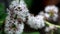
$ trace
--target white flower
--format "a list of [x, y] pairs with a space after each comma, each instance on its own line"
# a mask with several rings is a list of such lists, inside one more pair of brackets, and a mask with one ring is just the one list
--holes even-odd
[[37, 15], [36, 17], [37, 23], [41, 24], [40, 25], [39, 28], [40, 26], [43, 27], [45, 26], [44, 21], [44, 16], [42, 15]]
[[10, 18], [9, 14], [6, 18], [5, 23], [5, 27], [9, 27], [12, 23], [10, 23]]
[[27, 15], [28, 17], [29, 10], [28, 10], [24, 1], [25, 0], [20, 0], [20, 4], [15, 7], [14, 10], [15, 14], [19, 15], [16, 17], [19, 18], [21, 18], [24, 22]]
[[25, 1], [24, 0], [20, 0], [20, 5], [22, 8], [23, 9], [27, 9], [26, 6], [27, 8]]
[[57, 7], [54, 5], [49, 5], [45, 7], [45, 12], [49, 12], [53, 10], [55, 13], [58, 13], [58, 7]]
[[13, 30], [11, 30], [6, 33], [8, 34], [13, 34]]
[[45, 13], [46, 11], [45, 16], [45, 17], [50, 18], [52, 17], [52, 20], [55, 21], [57, 20], [58, 16], [58, 7], [57, 7], [54, 5], [49, 5], [45, 7]]
[[10, 30], [9, 32], [10, 28], [8, 27], [12, 25], [12, 23], [10, 23], [9, 15], [8, 17], [7, 15], [5, 22], [5, 26], [4, 30], [6, 34], [12, 34], [12, 33]]
[[24, 24], [22, 23], [17, 26], [18, 30], [16, 30], [16, 34], [22, 34], [24, 28]]
[[22, 21], [21, 24], [19, 24], [16, 22], [15, 24], [17, 28], [17, 31], [16, 29], [15, 34], [22, 34], [24, 27], [24, 23]]
[[[5, 20], [5, 28], [4, 28], [5, 30], [4, 30], [6, 34], [13, 34], [13, 33], [20, 34], [23, 32], [24, 26], [23, 22], [21, 24], [18, 24], [18, 21], [17, 20], [15, 20], [15, 23], [14, 20], [11, 20], [9, 19], [11, 17], [9, 15], [6, 17], [6, 20]], [[12, 27], [13, 23], [16, 27], [17, 28], [15, 31], [13, 28], [10, 28], [10, 25]], [[10, 22], [12, 22], [10, 23]], [[19, 29], [17, 30], [17, 29]]]
[[50, 18], [50, 15], [47, 13], [46, 13], [43, 15], [47, 18]]
[[[12, 34], [15, 33], [15, 34], [22, 34], [24, 28], [24, 25], [22, 21], [20, 24], [18, 24], [19, 22], [17, 21], [17, 19], [14, 20], [14, 18], [12, 18], [13, 20], [11, 20], [10, 16], [11, 16], [10, 10], [9, 9], [6, 10], [8, 11], [8, 16], [6, 17], [6, 20], [5, 20], [5, 28], [4, 29], [5, 29], [5, 32], [6, 34]], [[24, 20], [28, 12], [26, 8], [25, 9], [22, 9], [23, 6], [20, 5], [19, 0], [13, 0], [12, 3], [10, 4], [10, 6], [9, 6], [10, 9], [12, 8], [14, 8], [13, 10], [14, 10], [14, 14], [13, 17], [15, 17], [16, 14], [18, 15], [18, 18], [22, 18]], [[15, 25], [16, 28], [13, 28], [13, 26], [12, 25]], [[22, 11], [18, 7], [21, 7]], [[13, 30], [16, 29], [16, 30]], [[25, 6], [24, 7], [25, 7]], [[15, 8], [14, 7], [15, 7]], [[17, 9], [17, 10], [16, 9]]]
[[18, 5], [19, 1], [17, 0], [13, 0], [9, 6], [9, 8], [12, 8]]
[[30, 15], [29, 17], [28, 15], [28, 20], [27, 24], [31, 26], [29, 27], [36, 29], [41, 28], [45, 26], [44, 21], [43, 17], [44, 19], [44, 17], [40, 15], [35, 16], [35, 17]]
[[[19, 24], [18, 25], [17, 19], [14, 24], [16, 28], [16, 29], [15, 31], [12, 26], [13, 24], [14, 23], [9, 24], [8, 25], [9, 21], [5, 23], [5, 27], [4, 30], [5, 28], [5, 33], [10, 34], [14, 34], [12, 33], [18, 34], [22, 34], [24, 28], [24, 24], [23, 23]], [[8, 27], [11, 26], [12, 28]]]
[[53, 20], [56, 21], [57, 21], [58, 15], [59, 14], [54, 14]]
[[45, 32], [49, 32], [50, 30], [49, 26], [48, 28], [47, 26], [45, 29]]
[[34, 21], [34, 16], [30, 16], [32, 15], [28, 16], [28, 20], [27, 24], [30, 25], [31, 28], [36, 28]]
[[[54, 14], [52, 17], [53, 22], [54, 21], [57, 21], [58, 15], [59, 14]], [[47, 19], [51, 18], [50, 14], [46, 13], [45, 12], [45, 16]]]

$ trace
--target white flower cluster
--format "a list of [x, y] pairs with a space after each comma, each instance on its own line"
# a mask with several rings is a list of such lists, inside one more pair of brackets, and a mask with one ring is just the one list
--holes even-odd
[[54, 5], [49, 5], [45, 7], [45, 11], [48, 12], [53, 11], [54, 13], [58, 13], [58, 7], [57, 7]]
[[[27, 7], [24, 1], [25, 0], [20, 0], [19, 4], [18, 1], [19, 0], [14, 0], [16, 1], [13, 1], [9, 7], [11, 8], [9, 9], [13, 8], [14, 13], [17, 14], [17, 18], [21, 18], [24, 22], [25, 21], [27, 16], [28, 16], [28, 19], [27, 24], [31, 26], [29, 27], [36, 29], [40, 28], [40, 29], [44, 27], [45, 26], [44, 21], [44, 17], [41, 15], [40, 14], [34, 17], [33, 14], [31, 17], [31, 13], [30, 15], [28, 8], [27, 10]], [[9, 16], [8, 14], [5, 24], [5, 32], [8, 34], [13, 34], [13, 33], [17, 34], [21, 34], [23, 32], [24, 26], [23, 21], [21, 24], [17, 24], [18, 22], [18, 20], [13, 20], [15, 19], [11, 20], [10, 19], [10, 11], [8, 9], [9, 13], [8, 11]], [[15, 25], [17, 29], [16, 30], [15, 32], [14, 29], [15, 28], [10, 28], [11, 25], [12, 27], [13, 23]], [[18, 28], [18, 32], [17, 30]], [[14, 23], [14, 21], [15, 21], [15, 22]]]
[[[5, 28], [5, 33], [8, 34], [15, 34], [13, 33], [18, 34], [22, 34], [24, 27], [24, 23], [22, 21], [20, 25], [17, 19], [13, 19], [15, 18], [13, 16], [15, 15], [11, 16], [10, 12], [6, 18], [5, 22], [5, 26], [4, 30]], [[11, 19], [11, 17], [12, 17], [12, 18]], [[14, 27], [14, 25], [15, 25], [15, 26]]]
[[[58, 8], [55, 5], [50, 5], [50, 6], [45, 7], [45, 13], [41, 11], [37, 16], [32, 15], [29, 13], [29, 11], [25, 3], [24, 0], [20, 0], [20, 1], [19, 0], [15, 0], [11, 2], [11, 3], [9, 7], [10, 9], [12, 9], [14, 13], [14, 15], [13, 16], [17, 15], [17, 19], [14, 19], [14, 17], [12, 18], [12, 20], [11, 20], [11, 13], [10, 12], [12, 12], [12, 11], [7, 9], [8, 12], [8, 16], [6, 17], [6, 21], [5, 21], [5, 31], [7, 34], [14, 34], [15, 33], [15, 34], [22, 34], [24, 28], [24, 23], [22, 23], [26, 21], [26, 16], [28, 18], [27, 23], [31, 28], [34, 28], [34, 29], [40, 29], [43, 28], [45, 26], [45, 21], [44, 18], [46, 17], [47, 18], [49, 19], [53, 15], [52, 19], [55, 21], [55, 22], [58, 16], [57, 13], [58, 13]], [[21, 21], [21, 23], [18, 22], [18, 20], [17, 20], [18, 18], [21, 18], [23, 21]], [[53, 28], [49, 27], [50, 29], [53, 29]], [[46, 31], [47, 31], [47, 28]], [[53, 14], [51, 15], [51, 14]], [[28, 17], [27, 16], [28, 16]], [[14, 25], [15, 25], [15, 26]], [[14, 26], [14, 27], [13, 26]]]
[[58, 7], [57, 7], [54, 5], [49, 5], [45, 7], [45, 17], [50, 18], [52, 17], [53, 21], [56, 21], [58, 17]]
[[9, 8], [12, 8], [18, 5], [19, 4], [19, 0], [13, 0], [9, 6]]
[[[15, 17], [14, 15], [16, 15], [16, 12], [15, 11], [17, 11], [18, 12], [17, 14], [18, 16], [21, 16], [21, 19], [22, 17], [25, 18], [22, 14], [24, 14], [25, 15], [26, 12], [25, 13], [23, 13], [25, 10], [23, 9], [24, 11], [22, 12], [19, 10], [20, 9], [20, 6], [19, 7], [20, 3], [18, 3], [19, 0], [14, 0], [14, 1], [12, 1], [12, 3], [10, 4], [9, 8], [13, 10], [14, 14], [12, 16], [11, 13], [12, 11], [8, 9], [6, 10], [8, 11], [8, 16], [6, 17], [6, 20], [5, 20], [5, 28], [4, 29], [5, 29], [5, 32], [6, 34], [14, 34], [15, 33], [15, 34], [22, 34], [24, 28], [24, 23], [23, 22], [19, 23], [17, 19], [14, 19]], [[18, 14], [20, 12], [22, 13], [21, 15]], [[18, 8], [18, 10], [15, 9]], [[13, 17], [11, 18], [11, 17]], [[22, 0], [21, 0], [22, 1]], [[13, 9], [12, 8], [13, 8]], [[18, 11], [19, 11], [19, 12]], [[20, 17], [19, 18], [20, 18]]]
[[28, 13], [29, 9], [28, 11], [26, 4], [25, 5], [24, 0], [20, 0], [20, 4], [14, 8], [15, 15], [16, 13], [18, 15], [17, 18], [21, 18], [24, 22], [25, 20], [25, 19], [29, 12]]
[[[15, 34], [13, 33], [18, 34], [22, 34], [24, 28], [24, 24], [23, 23], [19, 24], [17, 23], [19, 23], [16, 19], [14, 23], [14, 20], [10, 20], [8, 15], [7, 18], [5, 22], [5, 33], [8, 34]], [[14, 25], [15, 25], [15, 26], [14, 27]]]
[[45, 26], [44, 22], [45, 24], [44, 20], [44, 16], [39, 14], [40, 15], [34, 16], [35, 15], [30, 15], [28, 16], [28, 20], [27, 24], [32, 28], [36, 29], [40, 29], [44, 27]]

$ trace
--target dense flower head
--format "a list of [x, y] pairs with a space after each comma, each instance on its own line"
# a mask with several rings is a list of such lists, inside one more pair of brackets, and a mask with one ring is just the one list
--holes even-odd
[[44, 21], [44, 17], [40, 15], [34, 16], [33, 14], [32, 16], [30, 15], [28, 16], [28, 20], [27, 24], [31, 26], [29, 27], [36, 29], [43, 28], [45, 26]]
[[57, 6], [53, 5], [49, 5], [45, 7], [45, 17], [49, 19], [52, 19], [53, 21], [57, 21], [58, 15], [58, 11], [59, 11]]
[[[5, 28], [5, 33], [8, 34], [15, 34], [13, 33], [18, 34], [22, 34], [24, 28], [24, 24], [21, 20], [21, 23], [17, 21], [19, 20], [16, 19], [21, 17], [24, 21], [25, 17], [26, 13], [27, 13], [27, 9], [23, 9], [24, 7], [27, 8], [25, 6], [21, 6], [21, 3], [20, 5], [19, 0], [15, 0], [13, 1], [12, 1], [9, 7], [9, 9], [7, 9], [8, 13], [8, 17], [7, 15], [5, 23], [5, 27], [4, 30]], [[17, 18], [15, 19], [14, 19], [16, 15], [17, 15]], [[24, 5], [23, 2], [22, 4]], [[22, 1], [23, 0], [21, 0], [21, 1]], [[13, 12], [13, 13], [12, 14], [12, 12]]]
[[14, 34], [12, 33], [18, 34], [22, 34], [24, 28], [24, 24], [23, 23], [19, 24], [17, 23], [20, 23], [16, 20], [12, 20], [8, 19], [11, 17], [7, 16], [6, 19], [5, 23], [5, 27], [4, 30], [5, 28], [5, 33], [8, 34]]

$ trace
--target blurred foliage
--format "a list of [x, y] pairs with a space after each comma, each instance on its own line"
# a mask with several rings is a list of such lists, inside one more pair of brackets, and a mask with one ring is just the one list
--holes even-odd
[[7, 14], [3, 11], [5, 11], [4, 3], [0, 3], [0, 21], [5, 19], [5, 18]]
[[26, 3], [28, 8], [30, 8], [32, 4], [33, 0], [25, 0]]
[[5, 10], [4, 3], [0, 3], [0, 34], [3, 34], [3, 30], [1, 30], [3, 23], [3, 21], [6, 19], [4, 18], [8, 15], [5, 13]]
[[4, 7], [5, 8], [3, 3], [0, 3], [0, 28], [2, 26], [3, 22], [4, 21], [7, 14], [3, 11], [5, 11]]

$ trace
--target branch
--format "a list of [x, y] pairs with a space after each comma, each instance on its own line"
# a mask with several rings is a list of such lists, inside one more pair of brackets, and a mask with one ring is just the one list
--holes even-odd
[[50, 26], [54, 25], [58, 28], [60, 28], [60, 25], [51, 24], [50, 22], [46, 21], [45, 20], [45, 24], [49, 25]]

